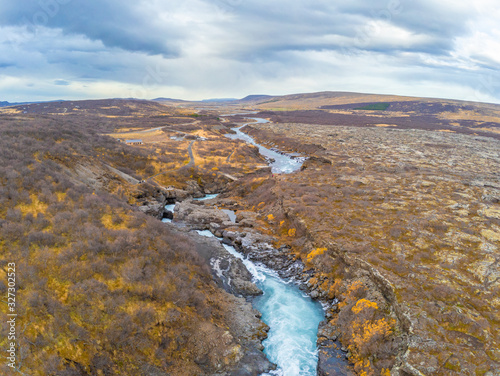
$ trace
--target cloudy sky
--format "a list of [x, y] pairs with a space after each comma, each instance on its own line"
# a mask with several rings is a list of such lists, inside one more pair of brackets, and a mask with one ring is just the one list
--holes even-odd
[[165, 97], [188, 99], [223, 98], [240, 98], [250, 94], [283, 94], [331, 90], [394, 94], [449, 98], [500, 103], [500, 8], [497, 0], [193, 0], [0, 0], [0, 100], [15, 101], [124, 97], [152, 98]]

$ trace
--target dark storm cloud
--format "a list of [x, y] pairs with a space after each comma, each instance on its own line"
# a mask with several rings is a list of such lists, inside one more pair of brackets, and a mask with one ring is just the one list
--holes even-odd
[[417, 33], [421, 33], [443, 37], [449, 37], [462, 33], [467, 30], [465, 21], [467, 21], [471, 15], [471, 5], [466, 2], [460, 2], [425, 0], [416, 1], [408, 0], [373, 0], [369, 2], [362, 0], [351, 0], [350, 2], [338, 3], [338, 11], [342, 13], [362, 15], [367, 18], [379, 19], [395, 23], [397, 25]]
[[[338, 49], [343, 47], [342, 43], [333, 39], [352, 38], [359, 40], [369, 40], [375, 32], [366, 22], [379, 20], [394, 24], [410, 32], [429, 36], [429, 44], [422, 43], [402, 49], [432, 53], [443, 53], [449, 50], [455, 36], [465, 31], [466, 11], [460, 11], [460, 7], [444, 8], [439, 2], [399, 0], [350, 1], [346, 2], [316, 1], [313, 6], [306, 0], [284, 1], [259, 1], [219, 0], [214, 2], [205, 1], [206, 6], [214, 5], [214, 10], [233, 17], [232, 22], [221, 21], [221, 26], [229, 34], [221, 38], [239, 39], [241, 49], [250, 48], [244, 53], [240, 52], [241, 58], [246, 58], [250, 52], [255, 56], [278, 50]], [[167, 19], [163, 22], [158, 20], [158, 8], [167, 15], [176, 13], [181, 3], [170, 1], [159, 2], [157, 8], [144, 6], [149, 2], [141, 1], [127, 2], [118, 0], [28, 0], [4, 2], [0, 5], [0, 23], [14, 25], [28, 25], [31, 29], [43, 26], [62, 29], [66, 33], [82, 34], [93, 40], [99, 40], [109, 47], [118, 47], [126, 50], [173, 56], [178, 54], [186, 37], [192, 31], [190, 25], [177, 25], [173, 19]], [[371, 50], [391, 50], [391, 46], [378, 46], [367, 43], [360, 48]], [[188, 2], [187, 12], [196, 10], [203, 2]], [[203, 17], [197, 21], [204, 22]]]
[[452, 7], [442, 5], [442, 2], [428, 1], [393, 0], [377, 0], [369, 1], [363, 0], [316, 2], [313, 7], [306, 1], [280, 1], [270, 3], [263, 1], [244, 2], [233, 10], [245, 31], [251, 29], [259, 35], [265, 34], [280, 39], [293, 39], [306, 36], [311, 37], [329, 35], [356, 37], [364, 32], [370, 34], [371, 30], [366, 24], [371, 21], [381, 21], [389, 23], [415, 34], [426, 35], [431, 40], [441, 39], [441, 44], [432, 43], [441, 51], [452, 44], [453, 38], [466, 32], [467, 28], [466, 24], [471, 15], [470, 8], [455, 3]]
[[174, 42], [169, 44], [169, 39], [178, 39], [176, 30], [165, 25], [162, 29], [162, 33], [158, 33], [154, 23], [157, 14], [140, 11], [141, 2], [128, 2], [117, 0], [26, 0], [24, 1], [5, 1], [0, 4], [0, 24], [27, 26], [30, 31], [35, 32], [41, 27], [60, 28], [65, 33], [82, 34], [93, 40], [99, 40], [109, 47], [118, 47], [126, 50], [143, 52], [168, 56], [175, 55], [178, 50]]

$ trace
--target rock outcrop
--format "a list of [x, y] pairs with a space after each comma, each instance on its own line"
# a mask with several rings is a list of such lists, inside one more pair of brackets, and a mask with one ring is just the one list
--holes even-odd
[[218, 239], [207, 237], [191, 232], [192, 236], [196, 238], [197, 244], [199, 244], [197, 250], [200, 255], [208, 261], [211, 266], [214, 279], [218, 285], [234, 295], [240, 297], [245, 297], [259, 295], [263, 292], [252, 282], [252, 276], [243, 264], [241, 260], [234, 257], [223, 247]]
[[[264, 264], [278, 273], [282, 279], [294, 281], [314, 299], [320, 300], [327, 304], [333, 305], [332, 301], [315, 285], [307, 284], [309, 272], [305, 271], [304, 263], [292, 255], [288, 246], [284, 246], [277, 249], [272, 245], [277, 241], [275, 237], [263, 234], [255, 229], [258, 225], [256, 213], [248, 211], [237, 211], [236, 224], [226, 221], [226, 214], [216, 207], [214, 203], [232, 206], [228, 200], [215, 200], [211, 202], [201, 202], [187, 200], [176, 205], [175, 216], [176, 220], [189, 224], [188, 228], [209, 229], [214, 235], [222, 238], [223, 243], [233, 246], [252, 261]], [[211, 251], [203, 256], [210, 259], [214, 278], [220, 287], [238, 296], [249, 296], [262, 293], [251, 281], [251, 276], [240, 260], [235, 258], [227, 253]], [[326, 320], [320, 326], [318, 334], [318, 349], [319, 353], [318, 375], [324, 376], [345, 375], [354, 375], [347, 361], [339, 362], [339, 358], [345, 359], [347, 352], [342, 350], [340, 344], [337, 340], [337, 329]], [[217, 249], [218, 239], [205, 238], [204, 242], [213, 246], [207, 249]]]
[[206, 206], [204, 202], [186, 200], [177, 204], [175, 208], [174, 221], [180, 221], [185, 222], [200, 229], [208, 229], [211, 224], [215, 224], [227, 226], [233, 225], [228, 215], [215, 207]]

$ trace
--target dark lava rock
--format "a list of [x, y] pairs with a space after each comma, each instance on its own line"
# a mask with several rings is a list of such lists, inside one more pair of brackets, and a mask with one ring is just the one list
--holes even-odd
[[345, 353], [340, 349], [340, 344], [335, 342], [336, 338], [335, 332], [335, 328], [329, 324], [328, 320], [324, 320], [319, 324], [318, 333], [318, 367], [317, 372], [318, 376], [331, 376], [338, 375], [349, 376], [354, 375], [352, 368], [345, 362]]
[[173, 219], [173, 213], [171, 211], [165, 210], [163, 214], [163, 218], [169, 219]]

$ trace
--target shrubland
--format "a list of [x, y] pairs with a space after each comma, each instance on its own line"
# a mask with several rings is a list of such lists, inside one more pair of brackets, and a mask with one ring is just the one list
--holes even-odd
[[[234, 368], [245, 354], [233, 323], [234, 308], [242, 303], [215, 286], [208, 263], [198, 255], [203, 246], [189, 236], [137, 211], [131, 206], [133, 195], [139, 187], [106, 170], [109, 166], [139, 180], [157, 172], [155, 163], [176, 163], [162, 154], [162, 148], [128, 146], [102, 134], [112, 132], [121, 126], [118, 122], [98, 121], [93, 117], [69, 117], [42, 115], [1, 115], [0, 120], [0, 291], [6, 293], [6, 265], [14, 261], [17, 270], [18, 370], [21, 375], [144, 375], [148, 374], [206, 375]], [[7, 348], [7, 318], [5, 304], [1, 312], [0, 347]], [[1, 362], [1, 374], [10, 374], [5, 362]]]

